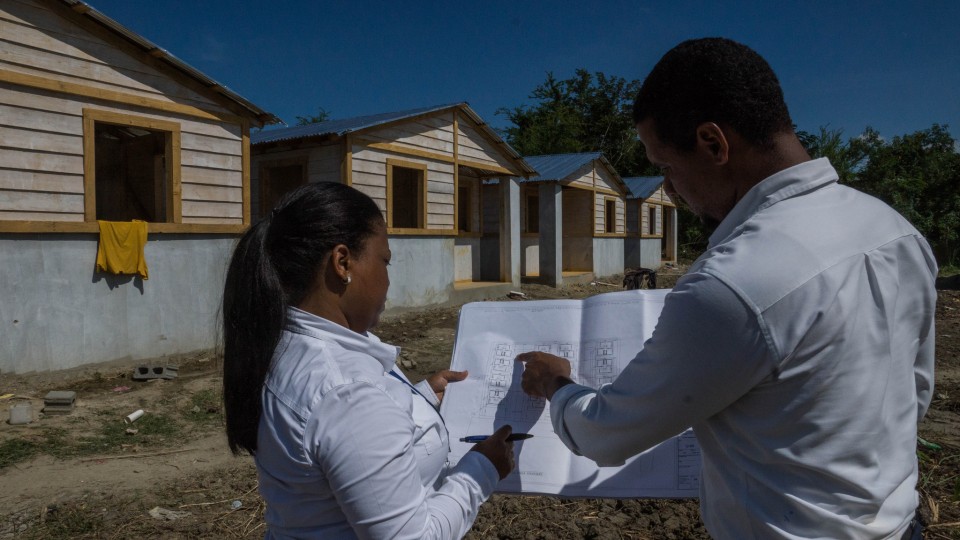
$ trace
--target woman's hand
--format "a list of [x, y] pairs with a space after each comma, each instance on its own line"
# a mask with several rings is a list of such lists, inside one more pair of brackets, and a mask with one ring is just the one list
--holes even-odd
[[507, 476], [515, 467], [514, 443], [506, 440], [512, 432], [512, 427], [509, 425], [504, 425], [485, 440], [475, 445], [471, 450], [479, 452], [489, 459], [496, 468], [501, 480]]
[[456, 382], [464, 380], [468, 375], [468, 371], [463, 371], [441, 370], [428, 377], [427, 381], [429, 385], [438, 398], [438, 402], [442, 402], [445, 390], [448, 384], [452, 382]]

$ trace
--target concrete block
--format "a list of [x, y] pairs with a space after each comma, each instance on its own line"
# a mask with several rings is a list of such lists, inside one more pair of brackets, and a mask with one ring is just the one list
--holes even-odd
[[164, 379], [174, 379], [178, 374], [178, 367], [170, 365], [141, 365], [135, 368], [133, 376], [133, 380]]
[[44, 398], [44, 406], [42, 410], [45, 414], [67, 414], [73, 411], [76, 399], [76, 391], [49, 391]]

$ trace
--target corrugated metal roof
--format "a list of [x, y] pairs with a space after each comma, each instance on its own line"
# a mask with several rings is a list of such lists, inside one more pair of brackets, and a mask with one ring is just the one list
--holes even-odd
[[627, 177], [622, 179], [627, 186], [630, 193], [628, 198], [635, 199], [645, 199], [652, 195], [664, 182], [664, 176], [641, 176], [639, 177]]
[[461, 105], [461, 103], [455, 103], [421, 108], [342, 119], [332, 120], [310, 124], [264, 130], [251, 134], [251, 144], [260, 144], [305, 138], [335, 135], [340, 136], [353, 132], [412, 117], [439, 111]]
[[456, 108], [465, 114], [509, 157], [515, 160], [522, 172], [527, 175], [538, 173], [522, 156], [507, 143], [469, 107], [465, 101], [459, 103], [449, 104], [335, 120], [312, 124], [264, 130], [251, 134], [251, 145], [316, 137], [331, 136], [340, 136], [361, 131], [397, 121]]
[[582, 167], [602, 157], [601, 152], [589, 152], [586, 153], [552, 154], [548, 155], [528, 156], [524, 158], [539, 174], [520, 181], [525, 182], [538, 182], [561, 181]]
[[74, 11], [90, 18], [139, 47], [154, 57], [169, 64], [176, 69], [198, 81], [213, 92], [220, 94], [244, 108], [265, 125], [269, 124], [282, 123], [280, 118], [258, 107], [238, 94], [204, 74], [160, 47], [97, 10], [82, 0], [60, 0]]

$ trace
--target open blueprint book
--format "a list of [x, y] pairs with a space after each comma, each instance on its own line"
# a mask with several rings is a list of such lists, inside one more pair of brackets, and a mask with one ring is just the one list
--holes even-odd
[[458, 441], [463, 436], [491, 434], [497, 427], [510, 423], [514, 432], [532, 433], [535, 437], [514, 443], [518, 467], [498, 485], [499, 492], [552, 494], [575, 497], [648, 498], [698, 497], [699, 493], [700, 449], [690, 429], [631, 459], [620, 467], [601, 467], [567, 449], [553, 431], [547, 400], [530, 398], [519, 388], [523, 365], [514, 358], [521, 352], [539, 350], [569, 359], [574, 381], [595, 388], [611, 382], [641, 349], [655, 327], [668, 289], [611, 292], [580, 300], [553, 300], [514, 302], [476, 302], [462, 307], [451, 369], [470, 371], [467, 379], [448, 386], [441, 407], [451, 438], [451, 461], [457, 462], [473, 445]]

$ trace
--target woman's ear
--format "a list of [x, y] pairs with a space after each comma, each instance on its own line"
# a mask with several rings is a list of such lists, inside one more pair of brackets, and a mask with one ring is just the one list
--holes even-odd
[[696, 146], [698, 150], [705, 152], [716, 165], [721, 165], [726, 164], [729, 158], [729, 142], [722, 128], [715, 123], [711, 122], [705, 122], [698, 126], [696, 132]]
[[338, 244], [331, 250], [330, 259], [330, 268], [341, 282], [348, 282], [352, 263], [351, 253], [348, 247], [343, 244]]

